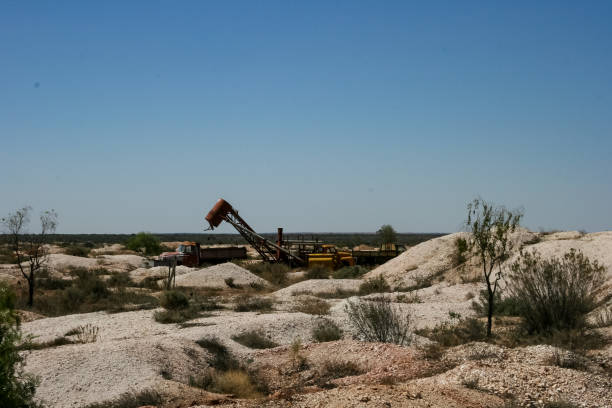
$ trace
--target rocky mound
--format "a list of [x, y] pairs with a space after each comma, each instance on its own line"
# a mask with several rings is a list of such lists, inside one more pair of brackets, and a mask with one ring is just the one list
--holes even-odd
[[311, 294], [313, 295], [334, 293], [338, 291], [355, 292], [359, 290], [359, 286], [364, 282], [358, 279], [312, 279], [308, 280], [302, 281], [281, 289], [273, 293], [274, 296], [284, 299], [303, 294]]
[[128, 272], [140, 266], [145, 262], [145, 258], [137, 255], [103, 255], [96, 258], [81, 257], [62, 254], [50, 254], [48, 257], [47, 265], [51, 272], [63, 273], [68, 268], [83, 268], [92, 270], [102, 268], [106, 269], [112, 272]]
[[269, 282], [261, 278], [247, 270], [231, 262], [225, 263], [198, 270], [193, 271], [176, 277], [176, 286], [195, 287], [228, 288], [226, 280], [233, 279], [233, 285], [244, 286], [254, 285], [265, 286], [270, 286]]

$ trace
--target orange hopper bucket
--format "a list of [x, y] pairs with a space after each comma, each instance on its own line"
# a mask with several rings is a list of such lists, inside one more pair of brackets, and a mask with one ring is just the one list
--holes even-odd
[[205, 219], [209, 224], [211, 229], [218, 227], [220, 223], [224, 220], [225, 216], [232, 210], [232, 206], [228, 202], [221, 198], [220, 198], [214, 206], [206, 216]]

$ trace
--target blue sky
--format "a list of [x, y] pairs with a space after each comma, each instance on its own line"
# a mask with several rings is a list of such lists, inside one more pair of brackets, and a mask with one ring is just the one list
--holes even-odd
[[59, 233], [198, 232], [204, 227], [203, 217], [219, 196], [228, 199], [259, 232], [272, 231], [283, 225], [287, 231], [374, 231], [385, 222], [404, 232], [457, 231], [465, 217], [465, 205], [477, 195], [509, 207], [524, 206], [526, 227], [599, 230], [612, 229], [612, 2], [374, 2], [284, 1], [238, 2], [172, 1], [42, 2], [3, 1], [0, 5], [0, 215], [27, 204], [38, 210], [54, 207], [60, 215]]

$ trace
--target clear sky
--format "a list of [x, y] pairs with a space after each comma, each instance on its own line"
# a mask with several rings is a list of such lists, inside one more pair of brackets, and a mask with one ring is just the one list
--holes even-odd
[[199, 232], [204, 228], [204, 216], [219, 197], [227, 198], [258, 231], [267, 232], [283, 225], [287, 231], [340, 232], [373, 231], [386, 222], [403, 232], [453, 232], [461, 227], [467, 202], [476, 195], [510, 207], [524, 206], [528, 228], [611, 230], [612, 226], [612, 1], [409, 2], [311, 1], [140, 1], [4, 1], [0, 2], [0, 215], [29, 204], [37, 211], [53, 207], [60, 214], [59, 233]]

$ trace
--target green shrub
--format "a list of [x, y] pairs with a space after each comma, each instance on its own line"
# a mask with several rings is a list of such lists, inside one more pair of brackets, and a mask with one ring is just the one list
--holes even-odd
[[116, 272], [111, 274], [110, 278], [107, 280], [107, 284], [112, 287], [122, 287], [130, 286], [134, 285], [129, 275], [129, 273], [123, 272]]
[[200, 311], [195, 307], [190, 307], [183, 309], [173, 309], [161, 310], [155, 311], [153, 317], [156, 322], [164, 324], [181, 323], [188, 321], [201, 316]]
[[38, 382], [36, 378], [23, 372], [23, 357], [19, 354], [17, 345], [21, 339], [20, 324], [19, 319], [14, 310], [16, 298], [14, 292], [7, 286], [0, 283], [0, 395], [0, 401], [3, 408], [18, 408], [37, 407], [38, 405], [33, 399]]
[[83, 257], [88, 257], [91, 250], [91, 248], [89, 248], [82, 246], [76, 245], [72, 245], [64, 249], [64, 253], [68, 255]]
[[307, 279], [328, 279], [330, 275], [331, 271], [328, 267], [323, 266], [319, 265], [316, 265], [311, 267], [307, 270], [305, 275]]
[[271, 299], [266, 298], [257, 296], [253, 296], [246, 294], [244, 294], [237, 297], [235, 306], [234, 310], [238, 312], [257, 311], [268, 311], [272, 310], [273, 303]]
[[19, 350], [38, 350], [57, 347], [64, 345], [71, 344], [75, 344], [76, 342], [71, 340], [64, 336], [61, 336], [45, 342], [39, 342], [27, 341], [18, 347]]
[[292, 310], [296, 312], [300, 312], [308, 314], [317, 315], [325, 315], [329, 313], [330, 305], [324, 300], [311, 297], [303, 298], [297, 301], [295, 305]]
[[527, 333], [541, 333], [553, 330], [577, 329], [586, 326], [585, 315], [596, 308], [595, 294], [604, 282], [605, 267], [599, 265], [597, 261], [591, 261], [580, 252], [572, 249], [561, 258], [544, 259], [536, 252], [523, 254], [511, 267], [512, 272], [508, 288], [512, 296], [516, 298], [519, 306], [519, 313], [523, 319]]
[[230, 288], [234, 288], [235, 289], [240, 287], [240, 285], [234, 283], [234, 278], [230, 277], [224, 279], [225, 284]]
[[327, 388], [327, 384], [334, 379], [363, 374], [365, 371], [355, 362], [347, 360], [331, 359], [323, 361], [317, 373], [316, 383], [320, 386]]
[[67, 279], [57, 278], [49, 276], [48, 274], [44, 275], [40, 272], [36, 278], [36, 288], [41, 289], [53, 290], [64, 289], [72, 285], [72, 281]]
[[[226, 346], [222, 344], [218, 338], [213, 336], [199, 339], [196, 342], [199, 346], [207, 350], [214, 357], [209, 362], [210, 366], [218, 370], [226, 371], [230, 369], [235, 369], [239, 368], [239, 364], [229, 351]], [[205, 388], [204, 386], [199, 388]]]
[[444, 354], [444, 349], [439, 343], [435, 342], [431, 342], [424, 345], [419, 348], [423, 353], [423, 357], [428, 360], [438, 361], [441, 360]]
[[[520, 300], [512, 296], [505, 297], [502, 299], [502, 290], [498, 288], [494, 296], [494, 304], [493, 315], [498, 316], [520, 316]], [[488, 293], [486, 289], [480, 291], [479, 299], [478, 301], [474, 300], [472, 303], [472, 309], [480, 316], [486, 316], [488, 311], [489, 303]]]
[[378, 275], [378, 276], [365, 281], [360, 285], [359, 290], [359, 295], [365, 295], [375, 293], [391, 292], [391, 288], [382, 275]]
[[316, 320], [317, 321], [311, 332], [313, 339], [317, 342], [326, 342], [338, 340], [342, 338], [343, 332], [341, 328], [332, 321], [326, 318], [321, 318]]
[[287, 282], [287, 274], [290, 269], [287, 265], [280, 263], [258, 263], [247, 265], [246, 269], [255, 274], [274, 285], [279, 286], [284, 286]]
[[393, 343], [401, 345], [410, 343], [411, 339], [410, 330], [410, 316], [399, 312], [392, 304], [390, 300], [384, 298], [380, 298], [375, 300], [368, 300], [348, 301], [345, 308], [351, 323], [355, 328], [359, 336], [366, 341]]
[[486, 339], [486, 328], [484, 324], [478, 320], [473, 318], [460, 320], [458, 324], [452, 324], [449, 322], [445, 322], [438, 325], [432, 329], [422, 329], [417, 331], [418, 334], [427, 337], [445, 347], [450, 347], [474, 341], [482, 341]]
[[160, 300], [160, 305], [164, 308], [168, 310], [178, 310], [185, 309], [189, 307], [189, 300], [187, 296], [183, 292], [176, 290], [169, 290], [162, 293]]
[[342, 268], [337, 270], [332, 273], [332, 277], [335, 279], [355, 279], [359, 278], [368, 272], [368, 269], [362, 266], [346, 266]]
[[158, 392], [151, 390], [145, 390], [137, 393], [135, 392], [126, 392], [116, 399], [111, 401], [98, 403], [89, 404], [84, 408], [137, 408], [143, 406], [158, 406], [162, 403], [162, 399]]
[[315, 294], [315, 296], [322, 298], [329, 299], [342, 299], [352, 297], [357, 295], [359, 291], [345, 290], [341, 288], [337, 288], [335, 291], [331, 292], [320, 292]]
[[143, 252], [147, 255], [159, 255], [162, 251], [161, 242], [152, 234], [144, 232], [140, 232], [132, 237], [127, 241], [125, 245], [128, 249], [139, 252]]
[[165, 278], [165, 276], [148, 276], [150, 277], [145, 277], [138, 285], [139, 287], [154, 290], [156, 291], [160, 289], [160, 286], [158, 281]]
[[16, 264], [18, 261], [17, 257], [14, 252], [10, 247], [4, 245], [0, 245], [0, 264]]
[[254, 349], [262, 349], [273, 348], [279, 345], [266, 337], [261, 332], [257, 331], [248, 331], [237, 335], [232, 336], [232, 340], [233, 340], [244, 346]]
[[464, 263], [466, 260], [465, 254], [468, 252], [468, 243], [466, 239], [461, 237], [457, 237], [454, 242], [455, 248], [452, 257], [452, 262], [453, 266], [458, 266]]
[[98, 275], [95, 271], [90, 271], [86, 269], [79, 268], [79, 269], [72, 270], [77, 279], [73, 280], [73, 288], [81, 292], [81, 296], [95, 301], [109, 296], [110, 292], [106, 283]]

